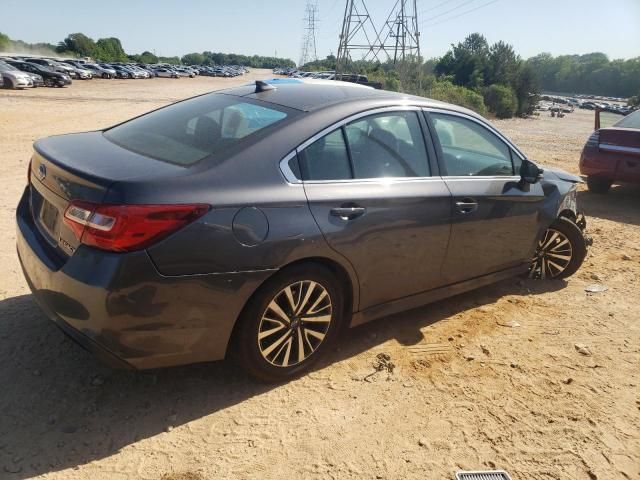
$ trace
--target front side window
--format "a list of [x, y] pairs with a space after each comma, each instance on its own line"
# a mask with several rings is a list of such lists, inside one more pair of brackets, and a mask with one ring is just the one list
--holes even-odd
[[211, 94], [175, 104], [129, 121], [104, 132], [106, 138], [122, 147], [143, 155], [179, 165], [187, 166], [238, 144], [252, 135], [285, 119], [289, 113], [272, 106], [267, 107], [227, 95]]
[[509, 147], [497, 136], [491, 131], [474, 121], [459, 116], [439, 113], [430, 113], [443, 154], [444, 171], [442, 175], [451, 176], [514, 176], [514, 168]]

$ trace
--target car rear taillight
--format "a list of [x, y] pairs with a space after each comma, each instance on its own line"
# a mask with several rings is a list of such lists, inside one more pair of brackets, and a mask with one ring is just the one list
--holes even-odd
[[73, 201], [66, 209], [64, 215], [64, 222], [74, 233], [77, 239], [83, 244], [110, 251], [123, 252], [143, 249], [171, 234], [205, 214], [211, 207], [201, 204], [177, 205], [120, 205], [102, 204], [80, 201]]
[[31, 185], [31, 174], [32, 160], [30, 159], [28, 166], [27, 183], [27, 185]]

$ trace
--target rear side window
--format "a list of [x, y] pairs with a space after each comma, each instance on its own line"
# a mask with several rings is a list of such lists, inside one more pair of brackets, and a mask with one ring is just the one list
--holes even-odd
[[437, 136], [442, 149], [445, 174], [449, 176], [514, 176], [514, 168], [511, 158], [510, 148], [496, 135], [488, 129], [474, 121], [459, 116], [436, 113], [431, 113]]
[[338, 129], [320, 138], [310, 145], [302, 152], [299, 159], [300, 163], [300, 168], [303, 180], [343, 180], [352, 178], [352, 173], [347, 149], [342, 129]]
[[103, 136], [122, 147], [143, 155], [178, 165], [189, 166], [209, 156], [223, 151], [232, 146], [236, 145], [260, 131], [278, 123], [287, 118], [288, 113], [273, 106], [268, 107], [231, 96], [216, 94], [211, 94], [175, 104], [140, 117], [105, 131]]
[[422, 177], [430, 175], [426, 150], [419, 122], [415, 112], [394, 112], [369, 116], [347, 125], [345, 130], [347, 135], [354, 169], [354, 174], [356, 179], [399, 177]]
[[430, 172], [424, 139], [416, 111], [376, 114], [359, 119], [326, 135], [305, 148], [299, 156], [302, 179], [307, 181], [418, 177], [430, 176]]

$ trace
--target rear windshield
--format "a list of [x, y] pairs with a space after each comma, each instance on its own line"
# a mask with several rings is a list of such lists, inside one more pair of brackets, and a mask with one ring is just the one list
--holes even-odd
[[617, 127], [629, 128], [640, 129], [640, 110], [626, 116], [615, 124], [614, 126]]
[[267, 107], [241, 98], [220, 94], [210, 94], [175, 104], [129, 121], [104, 132], [106, 138], [122, 147], [140, 154], [178, 165], [189, 166], [209, 156], [236, 145], [260, 131], [287, 118], [287, 113], [272, 106]]

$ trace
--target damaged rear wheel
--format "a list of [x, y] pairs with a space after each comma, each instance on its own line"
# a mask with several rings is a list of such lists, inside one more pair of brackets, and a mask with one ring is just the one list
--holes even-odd
[[574, 222], [566, 218], [558, 218], [545, 232], [539, 242], [531, 264], [529, 274], [530, 278], [543, 279], [566, 278], [575, 273], [582, 264], [586, 255], [587, 245], [581, 230]]

